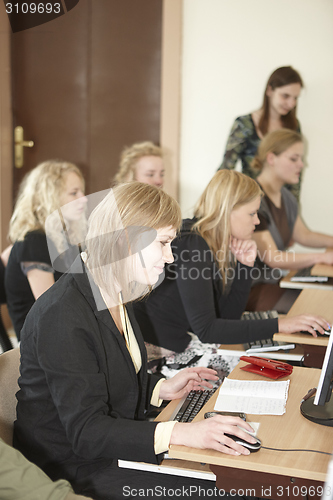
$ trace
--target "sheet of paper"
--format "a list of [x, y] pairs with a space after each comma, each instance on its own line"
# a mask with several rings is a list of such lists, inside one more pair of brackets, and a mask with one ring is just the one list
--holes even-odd
[[220, 389], [214, 409], [218, 411], [232, 411], [243, 412], [251, 414], [283, 415], [285, 410], [290, 380], [269, 382], [267, 381], [245, 381], [225, 379]]

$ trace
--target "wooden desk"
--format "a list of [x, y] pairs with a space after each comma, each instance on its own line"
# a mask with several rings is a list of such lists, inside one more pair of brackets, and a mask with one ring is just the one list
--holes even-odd
[[[315, 276], [325, 276], [333, 278], [333, 266], [329, 265], [321, 264], [316, 264], [312, 269], [311, 274]], [[329, 251], [333, 251], [332, 247], [331, 249], [330, 247]]]
[[281, 288], [314, 289], [329, 290], [333, 290], [333, 266], [322, 264], [316, 264], [311, 271], [312, 276], [326, 276], [330, 279], [326, 282], [321, 283], [317, 282], [308, 283], [304, 282], [294, 282], [290, 279], [296, 274], [297, 270], [290, 271], [280, 282], [280, 286]]
[[[295, 302], [288, 313], [287, 317], [295, 316], [301, 314], [307, 314], [321, 315], [333, 325], [333, 291], [325, 290], [304, 289]], [[278, 341], [293, 342], [302, 345], [304, 352], [304, 365], [314, 367], [321, 368], [326, 349], [328, 342], [328, 337], [318, 336], [316, 339], [309, 334], [292, 334], [276, 333], [273, 338]]]
[[[320, 498], [321, 492], [320, 487], [324, 484], [330, 456], [311, 452], [281, 451], [274, 451], [263, 449], [248, 456], [233, 457], [211, 450], [199, 450], [182, 446], [171, 445], [169, 453], [171, 457], [189, 461], [210, 464], [211, 469], [217, 477], [216, 483], [219, 488], [227, 491], [244, 489], [243, 495], [254, 496], [277, 499], [282, 498], [301, 498], [301, 491], [306, 491], [311, 498]], [[260, 422], [258, 434], [264, 446], [273, 448], [292, 449], [309, 449], [323, 451], [331, 453], [333, 449], [333, 428], [319, 425], [305, 419], [300, 413], [299, 406], [301, 400], [308, 390], [317, 385], [320, 374], [319, 370], [308, 368], [295, 367], [290, 379], [289, 395], [285, 414], [281, 416], [270, 416], [248, 415], [248, 422]], [[242, 371], [239, 367], [243, 365], [241, 362], [229, 377], [234, 379], [263, 380], [262, 377]], [[193, 421], [203, 420], [204, 412], [213, 410], [217, 394], [215, 394]], [[174, 401], [159, 415], [159, 420], [167, 420], [173, 409]], [[252, 489], [251, 493], [245, 493], [246, 489]]]
[[[289, 362], [301, 362], [304, 357], [304, 351], [303, 346], [297, 345], [295, 341], [289, 335], [288, 343], [292, 343], [296, 344], [295, 348], [288, 351], [281, 349], [277, 351], [257, 352], [252, 354], [257, 356]], [[244, 355], [248, 356], [249, 355], [244, 349], [243, 344], [221, 344], [218, 348], [222, 351], [221, 354], [239, 356], [239, 357]]]

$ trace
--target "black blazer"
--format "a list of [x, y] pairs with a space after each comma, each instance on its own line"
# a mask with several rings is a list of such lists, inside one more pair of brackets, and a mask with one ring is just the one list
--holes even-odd
[[149, 408], [151, 396], [159, 377], [147, 374], [146, 367], [147, 363], [145, 345], [131, 307], [127, 309], [141, 352], [142, 367], [137, 375], [123, 337], [116, 327], [108, 310], [97, 310], [94, 296], [102, 300], [97, 288], [93, 283], [94, 295], [87, 276], [83, 273], [65, 275], [37, 300], [28, 315], [21, 335], [21, 376], [19, 380], [20, 390], [17, 394], [17, 420], [14, 427], [14, 445], [54, 479], [61, 476], [71, 479], [80, 477], [98, 468], [109, 465], [116, 458], [157, 463], [159, 459], [154, 452], [154, 434], [157, 423], [145, 421], [145, 413]]
[[134, 309], [137, 320], [142, 330], [145, 341], [157, 345], [179, 352], [183, 352], [191, 340], [188, 332], [192, 332], [204, 343], [232, 344], [243, 343], [270, 337], [278, 330], [278, 319], [267, 320], [241, 321], [241, 316], [245, 309], [252, 283], [251, 273], [253, 269], [237, 262], [234, 278], [227, 288], [226, 292], [223, 291], [221, 276], [216, 262], [205, 239], [191, 230], [196, 219], [185, 219], [180, 233], [171, 245], [175, 259], [174, 263], [167, 265], [164, 281], [144, 300], [134, 303]]

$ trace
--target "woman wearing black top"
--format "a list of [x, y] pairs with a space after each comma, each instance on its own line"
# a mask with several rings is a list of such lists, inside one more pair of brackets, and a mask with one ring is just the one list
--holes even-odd
[[[163, 400], [176, 399], [187, 395], [191, 389], [198, 389], [208, 385], [205, 379], [217, 381], [216, 371], [206, 368], [190, 368], [179, 373], [172, 379], [167, 380], [147, 373], [146, 351], [141, 333], [133, 313], [130, 302], [153, 286], [163, 274], [165, 263], [172, 262], [171, 243], [181, 222], [180, 210], [177, 202], [159, 188], [135, 182], [116, 186], [96, 208], [90, 217], [85, 252], [81, 253], [84, 264], [78, 259], [75, 266], [36, 301], [28, 315], [22, 331], [20, 390], [17, 394], [18, 401], [13, 444], [22, 451], [26, 457], [41, 467], [52, 479], [65, 478], [71, 482], [75, 491], [98, 500], [112, 500], [138, 496], [141, 489], [151, 498], [158, 498], [162, 487], [172, 490], [194, 487], [190, 498], [208, 496], [213, 484], [209, 481], [159, 474], [118, 467], [118, 459], [158, 463], [170, 444], [180, 444], [203, 449], [208, 448], [232, 455], [249, 454], [247, 450], [224, 434], [235, 434], [251, 443], [256, 441], [243, 430], [251, 431], [251, 426], [237, 417], [218, 416], [198, 422], [185, 423], [148, 421], [145, 416], [151, 405], [159, 406]], [[220, 496], [217, 489], [213, 498]]]
[[241, 321], [240, 318], [245, 308], [251, 286], [252, 278], [251, 274], [257, 254], [257, 247], [252, 238], [255, 227], [259, 222], [257, 214], [262, 193], [258, 184], [252, 179], [236, 171], [221, 170], [214, 175], [198, 202], [193, 220], [184, 220], [180, 234], [174, 241], [172, 246], [175, 262], [167, 267], [165, 281], [145, 299], [135, 303], [135, 314], [144, 336], [145, 341], [180, 353], [189, 345], [191, 338], [189, 331], [193, 333], [204, 343], [220, 343], [236, 344], [269, 337], [279, 331], [292, 333], [303, 330], [313, 333], [312, 325], [315, 325], [321, 334], [328, 324], [323, 318], [310, 315], [303, 315], [291, 318], [251, 321]]
[[[62, 224], [66, 227], [66, 234], [72, 242], [82, 242], [85, 236], [86, 224], [85, 212], [87, 199], [84, 195], [84, 180], [82, 174], [76, 165], [59, 160], [49, 160], [40, 164], [27, 174], [20, 187], [20, 191], [10, 223], [9, 232], [9, 237], [13, 245], [9, 257], [5, 275], [5, 282], [8, 310], [17, 336], [20, 341], [20, 334], [26, 315], [37, 298], [47, 290], [61, 275], [60, 268], [53, 269], [50, 255], [50, 248], [51, 240], [55, 251], [58, 255], [68, 249], [67, 239], [62, 237], [64, 232], [60, 230], [60, 221], [59, 214], [61, 209]], [[48, 218], [51, 214], [55, 214], [49, 227], [47, 239], [45, 227]]]

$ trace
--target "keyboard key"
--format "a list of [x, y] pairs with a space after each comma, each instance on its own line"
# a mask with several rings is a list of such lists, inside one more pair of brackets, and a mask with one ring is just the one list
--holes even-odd
[[208, 389], [203, 391], [194, 391], [194, 390], [189, 393], [174, 419], [179, 422], [191, 422], [203, 407], [205, 404], [214, 393], [216, 389]]
[[[282, 350], [289, 350], [295, 348], [295, 344], [290, 344], [290, 343], [274, 341], [271, 337], [270, 339], [259, 340], [244, 344], [244, 348], [247, 353], [257, 353], [271, 351]], [[261, 320], [277, 318], [279, 314], [274, 310], [267, 311], [257, 311], [253, 312], [245, 311], [242, 316], [242, 320]]]

